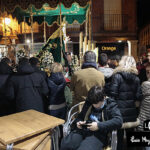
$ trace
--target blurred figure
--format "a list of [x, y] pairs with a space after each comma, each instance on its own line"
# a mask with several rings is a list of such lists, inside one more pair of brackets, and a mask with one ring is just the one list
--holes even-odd
[[105, 92], [108, 96], [109, 94], [109, 88], [111, 80], [111, 77], [113, 73], [113, 69], [108, 66], [108, 58], [107, 54], [103, 53], [101, 53], [99, 59], [99, 65], [100, 65], [98, 69], [100, 71], [104, 74], [105, 78]]
[[8, 65], [9, 66], [13, 65], [12, 64], [10, 59], [6, 57], [2, 59], [1, 62]]
[[48, 110], [49, 115], [50, 115], [63, 119], [67, 118], [66, 117], [66, 104], [64, 92], [66, 84], [66, 82], [62, 72], [63, 72], [63, 68], [61, 64], [57, 63], [53, 63], [51, 67], [50, 71], [51, 69], [51, 74], [47, 81], [49, 89], [49, 93], [48, 97], [49, 105], [48, 107], [49, 111]]
[[[146, 67], [146, 75], [148, 80], [144, 82], [143, 81], [141, 88], [142, 86], [143, 99], [140, 109], [139, 117], [138, 117], [140, 121], [140, 123], [137, 129], [140, 131], [144, 131], [144, 121], [149, 120], [150, 120], [150, 108], [149, 110], [150, 106], [150, 62]], [[150, 147], [145, 147], [145, 150], [150, 150]]]
[[148, 59], [144, 59], [142, 62], [142, 69], [141, 67], [138, 77], [139, 75], [140, 83], [143, 84], [141, 83], [147, 80], [146, 73], [146, 67], [148, 63]]
[[42, 112], [44, 112], [44, 106], [42, 97], [47, 95], [48, 93], [48, 88], [45, 80], [42, 75], [36, 72], [35, 71], [31, 66], [27, 58], [22, 58], [19, 60], [19, 64], [17, 68], [17, 73], [11, 77], [9, 81], [8, 82], [7, 97], [15, 103], [16, 103], [16, 111], [18, 112], [27, 110], [32, 109]]
[[13, 73], [13, 70], [11, 66], [11, 62], [9, 58], [3, 58], [0, 63], [0, 117], [6, 115], [8, 115], [14, 112], [15, 111], [13, 105], [14, 107], [14, 104], [10, 102], [9, 101], [6, 97], [5, 95], [6, 87], [7, 82], [10, 77]]
[[[123, 56], [120, 62], [119, 61], [119, 66], [115, 69], [112, 77], [112, 81], [110, 87], [110, 93], [111, 97], [115, 99], [121, 112], [123, 118], [123, 122], [135, 122], [137, 118], [137, 112], [135, 104], [135, 101], [141, 100], [142, 99], [142, 95], [140, 83], [139, 79], [137, 76], [138, 72], [136, 68], [136, 63], [133, 57], [131, 56]], [[123, 129], [119, 129], [117, 133], [118, 137], [117, 148], [118, 150], [122, 150], [123, 138], [124, 134], [124, 130]], [[133, 129], [126, 129], [126, 132], [128, 132]]]
[[70, 86], [72, 91], [74, 92], [73, 105], [78, 103], [82, 101], [85, 101], [86, 96], [87, 98], [88, 91], [89, 91], [91, 87], [96, 86], [94, 85], [104, 86], [105, 82], [103, 73], [97, 70], [97, 66], [98, 68], [96, 61], [96, 54], [92, 51], [86, 51], [84, 55], [84, 61], [82, 65], [82, 69], [78, 71], [77, 71], [73, 74], [71, 78], [71, 82]]
[[144, 121], [149, 120], [150, 120], [150, 108], [149, 110], [150, 106], [150, 62], [146, 67], [146, 72], [147, 78], [148, 80], [142, 83], [142, 88], [143, 98], [144, 98], [141, 105], [140, 110], [139, 118], [140, 120], [140, 125], [138, 126], [138, 130], [143, 131], [143, 127], [144, 129], [143, 125]]
[[35, 72], [41, 73], [46, 81], [47, 78], [47, 73], [43, 71], [40, 70], [40, 63], [38, 59], [39, 58], [33, 57], [32, 56], [29, 60], [29, 62], [31, 65], [35, 70]]
[[136, 66], [137, 67], [139, 74], [142, 68], [143, 68], [142, 61], [142, 57], [140, 57], [139, 56], [138, 61], [136, 65]]

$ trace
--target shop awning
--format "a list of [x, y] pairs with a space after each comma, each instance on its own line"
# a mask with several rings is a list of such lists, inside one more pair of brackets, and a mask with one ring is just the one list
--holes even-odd
[[86, 14], [89, 7], [89, 4], [88, 4], [84, 7], [80, 7], [78, 3], [73, 3], [71, 7], [70, 8], [66, 8], [63, 4], [58, 5], [55, 9], [51, 9], [53, 8], [49, 7], [49, 4], [45, 3], [47, 4], [42, 5], [44, 6], [39, 10], [38, 10], [33, 6], [29, 7], [27, 10], [23, 10], [19, 7], [16, 7], [16, 8], [12, 14], [14, 18], [15, 17], [16, 17], [19, 23], [19, 24], [24, 21], [24, 17], [27, 23], [30, 24], [30, 19], [31, 13], [33, 16], [33, 22], [37, 22], [38, 24], [42, 24], [44, 20], [49, 25], [51, 25], [56, 22], [57, 23], [59, 24], [60, 10], [60, 6], [61, 8], [61, 14], [63, 19], [65, 16], [65, 20], [69, 23], [67, 24], [71, 24], [75, 21], [76, 21], [80, 24], [82, 24], [86, 19]]
[[42, 8], [43, 4], [47, 3], [52, 8], [56, 8], [59, 4], [60, 3], [64, 4], [65, 7], [68, 8], [72, 6], [72, 4], [76, 2], [77, 3], [82, 7], [86, 6], [87, 4], [90, 0], [0, 0], [0, 8], [2, 8], [1, 11], [4, 11], [5, 10], [9, 12], [13, 12], [16, 7], [20, 7], [20, 8], [25, 10], [28, 9], [28, 8], [30, 5], [34, 5], [36, 9], [40, 9]]

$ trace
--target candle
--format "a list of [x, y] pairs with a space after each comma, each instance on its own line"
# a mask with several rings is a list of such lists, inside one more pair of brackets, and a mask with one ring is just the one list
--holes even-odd
[[92, 41], [88, 40], [88, 50], [91, 50], [91, 42]]
[[87, 50], [87, 36], [85, 36], [84, 39], [84, 52], [88, 51]]

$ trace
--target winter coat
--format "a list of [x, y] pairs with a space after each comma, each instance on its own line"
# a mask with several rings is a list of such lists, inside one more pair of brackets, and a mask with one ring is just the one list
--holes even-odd
[[71, 80], [70, 87], [73, 92], [74, 90], [74, 95], [75, 99], [73, 99], [73, 105], [78, 103], [82, 101], [85, 101], [85, 97], [86, 98], [91, 87], [96, 86], [94, 85], [104, 86], [105, 82], [104, 79], [104, 75], [99, 71], [94, 68], [87, 68], [77, 71], [72, 75]]
[[140, 108], [140, 112], [139, 117], [138, 117], [140, 121], [140, 125], [138, 126], [138, 130], [144, 131], [143, 130], [143, 125], [144, 121], [149, 120], [150, 120], [150, 81], [146, 81], [144, 82], [143, 82], [142, 86], [143, 100]]
[[121, 114], [116, 103], [113, 99], [109, 98], [106, 98], [104, 101], [104, 106], [101, 108], [97, 109], [92, 106], [90, 102], [88, 102], [88, 98], [86, 101], [81, 112], [78, 116], [76, 120], [75, 119], [75, 124], [79, 121], [87, 121], [85, 120], [91, 121], [89, 120], [93, 121], [91, 115], [96, 116], [98, 124], [98, 128], [100, 128], [96, 131], [92, 131], [86, 130], [84, 131], [82, 128], [81, 130], [77, 128], [77, 132], [80, 132], [84, 134], [91, 135], [91, 134], [95, 136], [103, 143], [105, 143], [107, 141], [107, 137], [108, 133], [113, 131], [114, 130], [121, 128], [123, 122]]
[[105, 78], [105, 85], [104, 89], [105, 87], [105, 92], [108, 97], [109, 95], [109, 89], [110, 85], [113, 72], [113, 69], [108, 67], [99, 67], [98, 70], [102, 72], [104, 74]]
[[47, 95], [48, 93], [48, 88], [45, 80], [42, 75], [34, 71], [34, 70], [27, 62], [26, 64], [18, 66], [17, 71], [17, 73], [10, 78], [8, 86], [7, 97], [12, 100], [15, 100], [17, 113], [18, 112], [27, 110], [32, 109], [42, 112], [44, 112], [44, 106], [42, 97]]
[[47, 80], [47, 76], [48, 77], [46, 72], [40, 70], [37, 66], [33, 65], [31, 65], [32, 67], [35, 71], [35, 72], [39, 73], [43, 76], [45, 80]]
[[14, 104], [12, 103], [6, 98], [5, 94], [6, 88], [6, 86], [8, 79], [12, 74], [13, 73], [12, 69], [8, 64], [4, 63], [1, 62], [0, 65], [0, 116], [2, 116], [10, 114], [14, 112], [15, 111]]
[[142, 98], [142, 93], [139, 79], [137, 76], [138, 71], [136, 70], [138, 69], [134, 68], [125, 69], [121, 67], [117, 67], [114, 71], [114, 73], [112, 77], [112, 81], [110, 87], [110, 93], [111, 97], [113, 97], [116, 101], [123, 117], [123, 121], [126, 122], [131, 122], [136, 121], [137, 116], [137, 112], [135, 104], [135, 101], [141, 100]]
[[66, 106], [66, 104], [64, 92], [66, 84], [66, 82], [64, 77], [62, 73], [60, 72], [56, 73], [51, 73], [51, 76], [49, 77], [47, 83], [48, 81], [49, 92], [50, 90], [48, 98], [49, 104], [49, 114], [56, 117], [60, 118], [65, 119], [66, 115], [66, 110], [65, 112]]

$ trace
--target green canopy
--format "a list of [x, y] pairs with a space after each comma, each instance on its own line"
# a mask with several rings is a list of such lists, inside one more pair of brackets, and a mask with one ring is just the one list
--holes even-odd
[[69, 23], [67, 24], [71, 24], [75, 21], [78, 21], [79, 24], [82, 24], [86, 19], [86, 13], [89, 7], [89, 5], [88, 5], [84, 7], [80, 7], [77, 3], [73, 3], [71, 8], [65, 8], [63, 4], [62, 4], [59, 6], [55, 9], [50, 8], [48, 4], [47, 3], [43, 5], [42, 9], [38, 10], [33, 6], [29, 8], [25, 11], [23, 10], [19, 7], [16, 8], [13, 13], [13, 17], [16, 17], [19, 23], [23, 22], [25, 16], [25, 21], [29, 24], [30, 24], [30, 19], [31, 21], [30, 17], [32, 13], [33, 15], [33, 22], [38, 22], [38, 24], [42, 24], [45, 19], [45, 23], [46, 21], [48, 25], [52, 25], [55, 22], [59, 23], [60, 10], [60, 6], [61, 6], [61, 13], [63, 19], [63, 17], [67, 18], [65, 20]]

